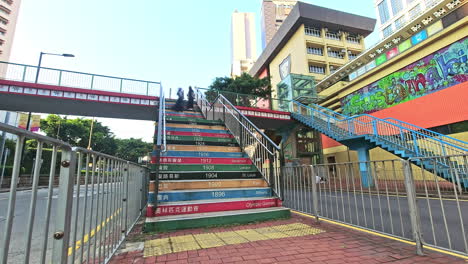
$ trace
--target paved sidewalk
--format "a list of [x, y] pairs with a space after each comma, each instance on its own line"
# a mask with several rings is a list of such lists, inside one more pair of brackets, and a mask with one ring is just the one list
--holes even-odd
[[336, 225], [323, 222], [315, 224], [312, 219], [293, 214], [292, 219], [266, 222], [262, 223], [230, 227], [203, 229], [194, 229], [158, 234], [141, 235], [141, 225], [137, 226], [130, 236], [125, 248], [120, 250], [110, 263], [164, 263], [168, 264], [183, 263], [310, 263], [324, 263], [328, 264], [349, 263], [456, 263], [468, 263], [462, 259], [428, 250], [425, 250], [425, 256], [416, 256], [414, 246], [397, 241], [357, 231]]

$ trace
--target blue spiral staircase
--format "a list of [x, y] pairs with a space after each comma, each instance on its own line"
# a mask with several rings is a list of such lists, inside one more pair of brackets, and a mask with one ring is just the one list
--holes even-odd
[[449, 181], [458, 183], [466, 189], [468, 188], [468, 164], [466, 156], [460, 156], [468, 153], [468, 143], [433, 131], [391, 118], [382, 119], [366, 114], [351, 116], [347, 116], [315, 104], [304, 105], [296, 101], [291, 102], [291, 116], [298, 121], [353, 149], [357, 146], [367, 146], [368, 148], [379, 147], [388, 151], [404, 159], [408, 159], [413, 163], [437, 174]]

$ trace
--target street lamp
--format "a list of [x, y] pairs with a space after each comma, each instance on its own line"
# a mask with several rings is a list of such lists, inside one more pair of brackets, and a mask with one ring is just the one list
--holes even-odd
[[[72, 54], [68, 54], [66, 53], [60, 54], [52, 53], [40, 52], [39, 62], [38, 63], [36, 75], [35, 80], [36, 85], [38, 82], [39, 76], [42, 60], [42, 56], [45, 55], [49, 55], [67, 57], [76, 57]], [[33, 113], [29, 112], [27, 121], [26, 130], [29, 131], [30, 127], [31, 116], [32, 114]]]

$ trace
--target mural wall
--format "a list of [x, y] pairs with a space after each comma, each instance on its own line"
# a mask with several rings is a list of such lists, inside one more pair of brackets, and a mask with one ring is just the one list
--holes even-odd
[[353, 115], [365, 113], [370, 113], [384, 109], [449, 87], [463, 82], [468, 81], [468, 36], [463, 39], [458, 41], [446, 47], [379, 80], [342, 98], [341, 103], [344, 115]]

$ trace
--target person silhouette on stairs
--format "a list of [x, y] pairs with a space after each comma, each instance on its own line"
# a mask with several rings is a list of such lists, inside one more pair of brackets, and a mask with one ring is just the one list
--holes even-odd
[[177, 94], [178, 98], [173, 108], [173, 110], [180, 112], [180, 111], [184, 111], [184, 93], [182, 88], [179, 88]]
[[193, 111], [194, 105], [194, 92], [191, 86], [189, 86], [188, 98], [187, 109], [187, 110], [192, 109]]

